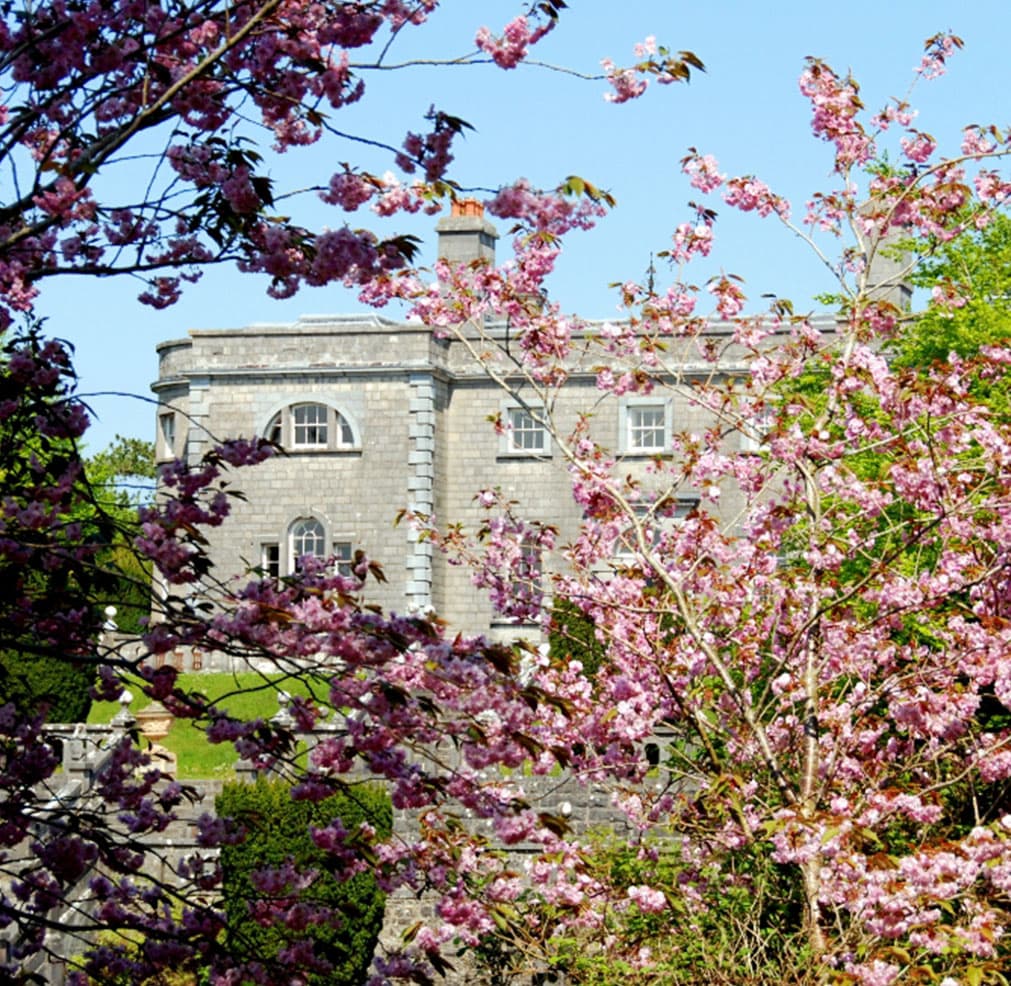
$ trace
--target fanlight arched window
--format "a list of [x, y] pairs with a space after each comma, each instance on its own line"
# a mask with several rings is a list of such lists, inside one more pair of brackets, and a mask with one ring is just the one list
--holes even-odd
[[324, 403], [306, 402], [287, 406], [275, 414], [265, 430], [265, 437], [286, 449], [293, 451], [333, 451], [350, 450], [360, 447], [354, 431], [347, 419], [336, 409]]
[[282, 574], [293, 574], [299, 571], [303, 559], [310, 557], [319, 559], [332, 557], [333, 569], [338, 575], [349, 576], [353, 573], [354, 553], [351, 540], [339, 535], [332, 543], [328, 539], [324, 524], [315, 517], [303, 517], [294, 521], [288, 529], [286, 557], [282, 572], [280, 553], [277, 543], [264, 542], [261, 546], [261, 564], [265, 573], [275, 578]]
[[289, 572], [298, 570], [300, 559], [307, 557], [322, 558], [328, 555], [324, 526], [318, 519], [309, 517], [297, 520], [292, 525], [289, 532]]

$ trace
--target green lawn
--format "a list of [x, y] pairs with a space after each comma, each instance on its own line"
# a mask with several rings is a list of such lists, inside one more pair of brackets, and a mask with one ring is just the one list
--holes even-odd
[[[280, 688], [292, 694], [308, 694], [302, 682], [279, 678], [274, 683], [267, 676], [251, 672], [238, 674], [187, 673], [179, 675], [178, 684], [183, 690], [201, 693], [211, 700], [220, 700], [221, 706], [242, 719], [269, 718], [278, 712], [277, 692]], [[228, 779], [233, 776], [236, 755], [231, 743], [215, 744], [208, 743], [202, 730], [189, 720], [176, 720], [162, 745], [177, 755], [179, 779]], [[92, 723], [107, 723], [119, 710], [118, 703], [102, 702], [93, 704], [88, 721]], [[150, 701], [138, 687], [131, 687], [134, 698], [130, 708], [134, 714], [147, 706]]]

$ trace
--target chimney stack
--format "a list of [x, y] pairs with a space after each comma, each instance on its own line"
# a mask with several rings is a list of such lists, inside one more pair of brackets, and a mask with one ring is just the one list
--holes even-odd
[[911, 309], [913, 288], [907, 277], [910, 262], [908, 254], [896, 254], [894, 243], [899, 237], [895, 235], [888, 235], [878, 242], [867, 271], [866, 288], [868, 296], [872, 299], [890, 303], [903, 312], [907, 312]]
[[860, 214], [871, 219], [878, 228], [878, 232], [868, 232], [865, 250], [870, 253], [870, 259], [866, 272], [865, 286], [868, 297], [874, 300], [890, 303], [901, 311], [910, 311], [913, 287], [908, 278], [910, 259], [909, 254], [899, 250], [898, 246], [906, 232], [904, 229], [885, 225], [890, 217], [883, 212], [882, 207], [874, 198], [862, 204], [859, 209]]
[[455, 263], [468, 263], [480, 259], [494, 265], [495, 257], [495, 242], [498, 237], [495, 227], [484, 218], [484, 207], [476, 198], [455, 199], [451, 204], [451, 214], [439, 220], [436, 226], [438, 237], [438, 258]]

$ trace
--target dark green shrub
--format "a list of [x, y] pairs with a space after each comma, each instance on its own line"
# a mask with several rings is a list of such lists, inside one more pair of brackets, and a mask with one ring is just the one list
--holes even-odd
[[556, 600], [553, 608], [549, 639], [550, 655], [555, 660], [580, 660], [587, 678], [594, 678], [605, 654], [604, 645], [596, 638], [594, 622], [572, 600], [562, 597]]
[[[269, 964], [295, 937], [312, 940], [315, 951], [333, 966], [331, 973], [309, 976], [308, 981], [319, 986], [357, 986], [365, 980], [383, 921], [385, 898], [370, 873], [361, 873], [342, 883], [327, 869], [327, 855], [314, 844], [309, 835], [309, 825], [321, 828], [340, 818], [346, 831], [355, 832], [361, 822], [368, 822], [384, 837], [392, 828], [392, 807], [386, 790], [375, 785], [357, 786], [320, 802], [292, 801], [289, 784], [260, 778], [254, 784], [234, 783], [226, 785], [216, 802], [218, 815], [240, 820], [248, 834], [242, 843], [221, 848], [224, 907], [227, 918], [227, 943], [234, 954], [255, 957]], [[249, 878], [255, 870], [282, 866], [290, 858], [301, 871], [317, 871], [316, 878], [300, 899], [333, 909], [341, 921], [310, 925], [298, 935], [282, 926], [264, 926], [253, 918], [250, 908], [265, 898]], [[288, 982], [288, 973], [279, 968], [276, 982]]]
[[90, 691], [95, 676], [93, 665], [60, 658], [13, 651], [0, 653], [0, 705], [12, 702], [25, 713], [44, 713], [46, 721], [54, 723], [86, 722], [92, 701]]

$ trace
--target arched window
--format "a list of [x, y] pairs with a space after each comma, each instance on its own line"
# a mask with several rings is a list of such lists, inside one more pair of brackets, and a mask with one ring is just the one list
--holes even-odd
[[345, 534], [332, 534], [333, 540], [329, 541], [326, 525], [315, 517], [301, 517], [290, 524], [282, 541], [265, 539], [260, 542], [260, 570], [263, 576], [277, 579], [296, 574], [302, 566], [300, 561], [307, 557], [332, 559], [333, 572], [345, 576], [352, 576], [355, 560], [355, 554], [351, 538]]
[[292, 524], [289, 534], [289, 572], [298, 571], [300, 559], [307, 556], [322, 558], [328, 555], [325, 533], [323, 525], [320, 521], [314, 518], [302, 518]]
[[265, 430], [265, 437], [289, 451], [344, 451], [357, 449], [360, 444], [349, 422], [339, 411], [327, 404], [315, 402], [290, 404], [273, 415]]

